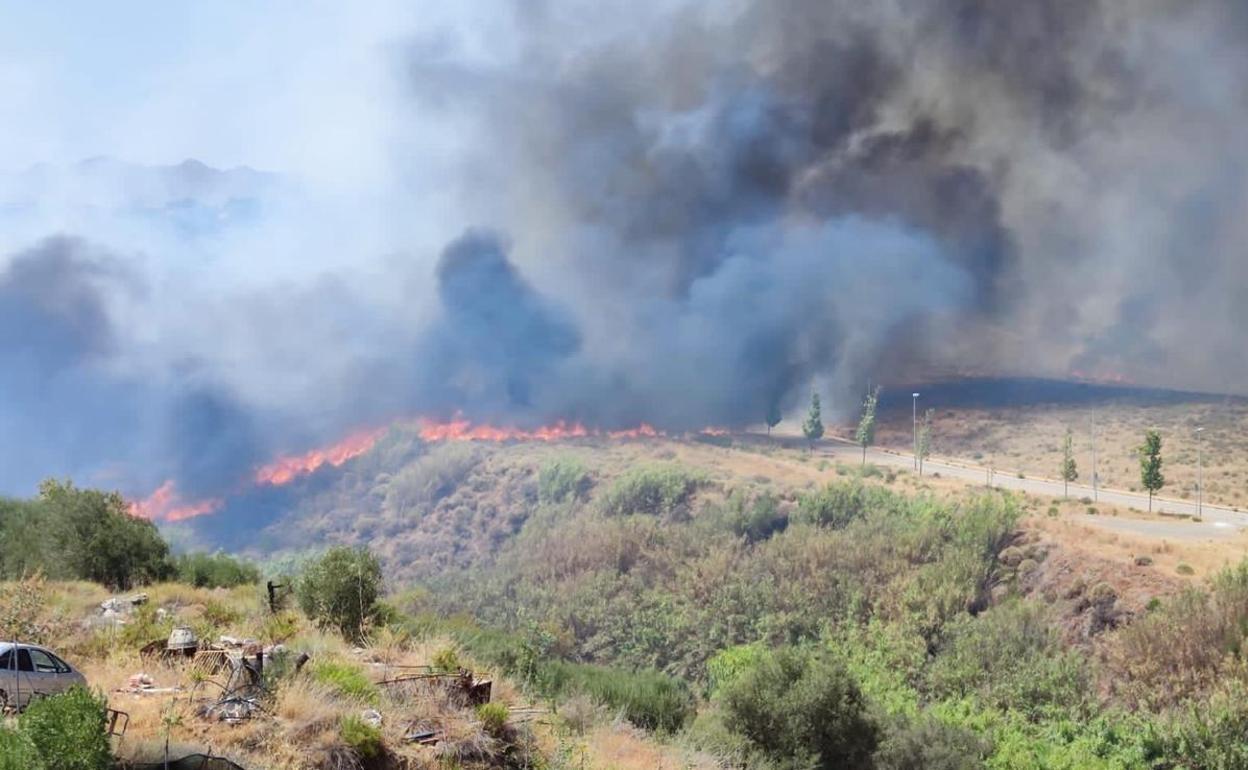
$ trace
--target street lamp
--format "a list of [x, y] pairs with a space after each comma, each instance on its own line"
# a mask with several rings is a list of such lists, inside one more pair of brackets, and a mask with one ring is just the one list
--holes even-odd
[[1197, 490], [1198, 494], [1197, 519], [1202, 518], [1203, 500], [1203, 472], [1202, 439], [1203, 427], [1197, 427], [1196, 432], [1198, 448], [1198, 475]]
[[912, 395], [912, 427], [913, 439], [914, 461], [914, 469], [918, 470], [918, 449], [917, 426], [917, 399], [921, 393], [915, 392]]

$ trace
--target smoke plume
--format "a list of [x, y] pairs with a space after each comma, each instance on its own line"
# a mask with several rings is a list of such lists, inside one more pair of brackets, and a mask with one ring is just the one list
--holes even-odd
[[[816, 388], [843, 409], [871, 382], [953, 373], [1120, 376], [1148, 385], [1243, 393], [1248, 364], [1239, 337], [1248, 324], [1248, 131], [1248, 12], [1234, 0], [1039, 0], [1024, 5], [976, 0], [577, 3], [569, 1], [492, 6], [424, 28], [395, 11], [376, 27], [401, 31], [342, 60], [368, 63], [390, 87], [376, 92], [385, 126], [359, 154], [361, 167], [385, 166], [365, 190], [330, 173], [278, 175], [193, 165], [148, 167], [105, 161], [10, 174], [0, 186], [7, 257], [0, 259], [0, 419], [0, 491], [23, 492], [42, 475], [72, 473], [139, 492], [172, 478], [185, 496], [226, 495], [268, 460], [404, 417], [456, 415], [529, 427], [561, 418], [608, 429], [645, 422], [669, 429], [757, 423], [773, 404], [793, 410]], [[335, 146], [335, 169], [349, 167], [355, 146]]]

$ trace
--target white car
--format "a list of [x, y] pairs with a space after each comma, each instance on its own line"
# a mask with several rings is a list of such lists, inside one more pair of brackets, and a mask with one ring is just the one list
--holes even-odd
[[39, 646], [20, 643], [0, 642], [0, 707], [21, 710], [34, 698], [61, 693], [76, 685], [86, 686], [86, 679], [82, 674], [49, 650]]

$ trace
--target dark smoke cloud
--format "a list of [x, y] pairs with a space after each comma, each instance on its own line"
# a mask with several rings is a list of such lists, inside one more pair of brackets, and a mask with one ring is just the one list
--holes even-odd
[[[241, 169], [222, 173], [195, 163], [153, 170], [97, 161], [61, 175], [42, 170], [8, 182], [24, 194], [0, 203], [0, 219], [27, 236], [0, 265], [1, 426], [35, 451], [3, 450], [0, 491], [20, 491], [48, 472], [87, 472], [139, 491], [171, 476], [188, 495], [227, 494], [274, 453], [304, 451], [357, 427], [425, 413], [531, 425], [563, 417], [609, 428], [647, 422], [671, 429], [757, 422], [773, 403], [793, 410], [817, 387], [836, 409], [852, 409], [866, 384], [943, 373], [1124, 375], [1144, 384], [1244, 393], [1248, 370], [1240, 333], [1248, 324], [1248, 132], [1248, 12], [1233, 0], [1038, 0], [1021, 5], [987, 0], [764, 0], [514, 3], [510, 20], [495, 11], [461, 28], [415, 33], [397, 76], [403, 87], [387, 151], [397, 182], [363, 198], [331, 188], [300, 196], [297, 183]], [[71, 222], [87, 239], [35, 242]], [[76, 205], [58, 217], [44, 210], [69, 189]]]

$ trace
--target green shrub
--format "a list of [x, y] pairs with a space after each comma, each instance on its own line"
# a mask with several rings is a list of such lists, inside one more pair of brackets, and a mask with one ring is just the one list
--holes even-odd
[[382, 581], [381, 567], [377, 559], [366, 548], [335, 547], [308, 564], [296, 584], [296, 594], [303, 612], [322, 628], [334, 627], [349, 640], [361, 641], [365, 634], [366, 625], [374, 619], [376, 604]]
[[436, 671], [450, 673], [455, 673], [459, 671], [462, 665], [457, 652], [454, 647], [445, 647], [440, 649], [432, 656], [431, 665]]
[[313, 680], [328, 687], [341, 695], [371, 703], [376, 701], [379, 694], [376, 685], [370, 681], [361, 669], [357, 665], [327, 660], [317, 660], [307, 669]]
[[19, 718], [20, 731], [35, 747], [49, 770], [109, 770], [113, 765], [106, 725], [106, 699], [81, 687], [74, 687], [64, 693], [34, 700]]
[[731, 684], [741, 675], [755, 666], [766, 653], [766, 649], [760, 642], [723, 649], [707, 661], [707, 677], [709, 690], [714, 693]]
[[972, 770], [983, 767], [983, 761], [991, 754], [992, 744], [971, 730], [941, 722], [929, 716], [897, 721], [889, 727], [874, 758], [874, 770]]
[[24, 734], [16, 730], [12, 730], [0, 724], [0, 770], [47, 770], [47, 765], [40, 755], [34, 743]]
[[704, 481], [703, 477], [692, 473], [678, 466], [671, 465], [637, 468], [629, 471], [615, 480], [602, 496], [600, 504], [603, 512], [609, 515], [646, 514], [657, 516], [672, 516], [684, 512], [692, 495]]
[[384, 747], [380, 729], [365, 721], [359, 716], [353, 714], [342, 717], [339, 724], [339, 736], [342, 743], [352, 749], [359, 758], [372, 760], [383, 755]]
[[931, 665], [928, 677], [929, 688], [936, 698], [957, 698], [973, 696], [991, 708], [1016, 712], [1034, 720], [1051, 713], [1080, 714], [1092, 687], [1086, 663], [1078, 653], [1066, 650], [1046, 607], [1030, 601], [1015, 600], [996, 607], [976, 617], [962, 616], [945, 625], [943, 643]]
[[778, 498], [767, 492], [751, 497], [738, 490], [733, 492], [723, 504], [716, 509], [719, 525], [751, 543], [762, 541], [785, 529], [788, 523], [787, 518], [780, 510]]
[[481, 723], [483, 731], [492, 737], [502, 740], [506, 737], [507, 729], [507, 721], [509, 717], [509, 710], [505, 703], [492, 702], [479, 705], [476, 709], [477, 716]]
[[203, 588], [227, 588], [259, 582], [260, 572], [256, 566], [223, 553], [209, 554], [199, 552], [182, 555], [174, 561], [179, 582]]
[[866, 699], [844, 666], [825, 652], [813, 649], [786, 647], [770, 652], [725, 688], [721, 696], [727, 727], [745, 737], [754, 750], [782, 767], [825, 769], [868, 766], [879, 737], [878, 727], [869, 716]]
[[540, 500], [545, 503], [560, 503], [582, 499], [587, 495], [590, 487], [590, 476], [585, 467], [575, 458], [562, 458], [550, 462], [543, 466], [539, 473], [538, 486]]
[[861, 518], [871, 509], [895, 506], [898, 501], [892, 492], [866, 486], [856, 481], [830, 483], [817, 492], [805, 494], [799, 497], [795, 520], [836, 529], [841, 529]]
[[547, 697], [561, 699], [577, 694], [584, 695], [612, 710], [620, 713], [631, 723], [642, 728], [667, 733], [677, 732], [693, 713], [693, 699], [687, 684], [682, 680], [653, 671], [634, 671], [560, 661], [549, 661], [538, 665], [536, 686]]
[[1194, 569], [1189, 565], [1185, 563], [1181, 563], [1176, 566], [1176, 573], [1181, 574], [1179, 575], [1189, 576], [1194, 574]]

